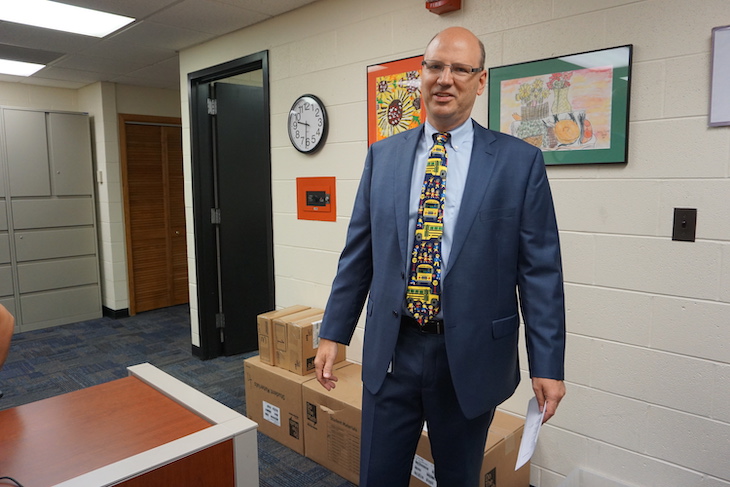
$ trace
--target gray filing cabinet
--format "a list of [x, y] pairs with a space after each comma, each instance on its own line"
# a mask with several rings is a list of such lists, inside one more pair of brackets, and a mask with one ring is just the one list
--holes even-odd
[[24, 331], [101, 317], [102, 313], [89, 120], [87, 114], [0, 108], [0, 256], [0, 301], [15, 315], [20, 331]]

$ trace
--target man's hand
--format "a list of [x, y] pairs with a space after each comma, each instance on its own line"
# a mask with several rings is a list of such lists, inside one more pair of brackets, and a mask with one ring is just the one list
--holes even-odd
[[548, 421], [555, 413], [559, 403], [566, 393], [566, 389], [563, 381], [559, 380], [543, 378], [538, 378], [532, 377], [532, 387], [538, 402], [539, 408], [541, 412], [547, 402], [547, 410], [544, 415], [543, 423]]
[[338, 348], [338, 343], [327, 339], [320, 339], [317, 354], [314, 360], [317, 379], [323, 387], [329, 391], [335, 388], [338, 379], [332, 373], [332, 369], [336, 359]]

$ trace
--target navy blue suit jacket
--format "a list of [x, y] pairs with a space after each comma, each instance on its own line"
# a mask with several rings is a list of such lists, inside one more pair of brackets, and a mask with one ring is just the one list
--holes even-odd
[[[442, 294], [442, 304], [447, 352], [451, 374], [462, 411], [471, 419], [495, 407], [512, 395], [519, 382], [518, 345], [520, 323], [518, 305], [522, 310], [531, 376], [563, 380], [565, 337], [563, 284], [557, 226], [541, 150], [513, 137], [486, 129], [474, 122], [474, 141], [470, 167], [458, 218]], [[356, 198], [345, 246], [341, 256], [320, 332], [320, 337], [348, 344], [367, 300], [363, 355], [363, 383], [375, 395], [383, 382], [394, 353], [407, 283], [407, 268], [410, 255], [408, 228], [408, 213], [411, 176], [416, 148], [423, 129], [416, 128], [375, 143], [370, 147]]]

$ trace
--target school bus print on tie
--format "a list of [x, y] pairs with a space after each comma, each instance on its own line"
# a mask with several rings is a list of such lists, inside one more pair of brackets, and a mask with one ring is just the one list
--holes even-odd
[[420, 325], [426, 324], [437, 315], [440, 309], [441, 277], [441, 241], [443, 233], [443, 212], [445, 200], [445, 187], [447, 172], [447, 156], [445, 146], [450, 134], [446, 133], [433, 134], [435, 142], [429, 153], [425, 174], [420, 196], [413, 250], [411, 256], [411, 264], [406, 298], [407, 308]]

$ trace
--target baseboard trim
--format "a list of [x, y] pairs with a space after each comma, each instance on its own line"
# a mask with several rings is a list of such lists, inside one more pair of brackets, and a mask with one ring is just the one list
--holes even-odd
[[115, 319], [125, 318], [130, 316], [128, 308], [117, 310], [113, 310], [104, 306], [102, 308], [103, 316], [108, 317]]

